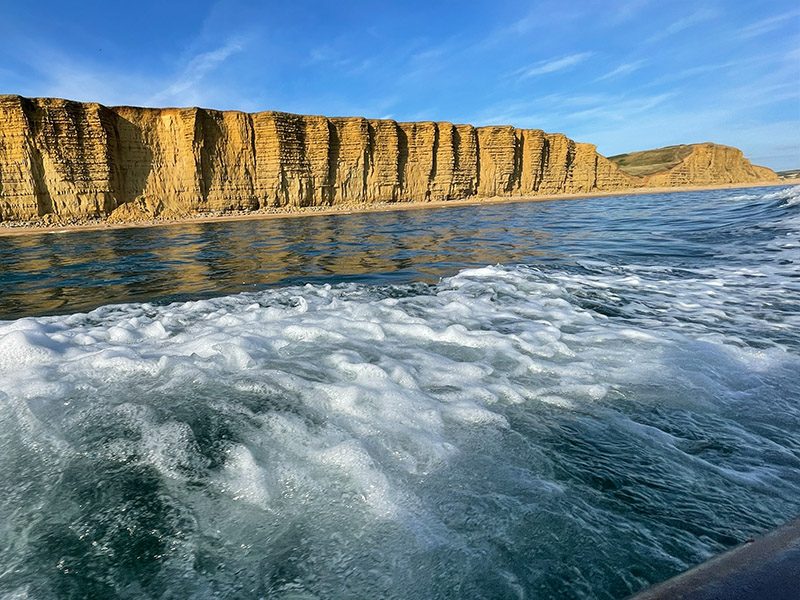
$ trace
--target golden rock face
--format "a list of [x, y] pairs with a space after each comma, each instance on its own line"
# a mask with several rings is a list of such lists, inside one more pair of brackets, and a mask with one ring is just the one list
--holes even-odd
[[31, 99], [0, 95], [0, 220], [19, 220], [108, 218], [112, 221], [131, 221], [155, 217], [178, 217], [205, 213], [379, 202], [443, 201], [478, 197], [517, 196], [623, 190], [635, 187], [697, 185], [778, 180], [771, 170], [751, 165], [738, 149], [710, 144], [697, 145], [677, 166], [644, 177], [624, 172], [617, 164], [596, 153], [594, 145], [577, 143], [562, 135], [507, 126], [479, 127], [439, 122], [399, 123], [394, 121], [295, 115], [276, 112], [248, 113], [199, 109], [155, 109], [107, 106], [47, 98]]
[[707, 185], [761, 182], [775, 182], [780, 179], [772, 170], [751, 164], [737, 148], [705, 142], [705, 143], [673, 146], [614, 156], [609, 159], [630, 175], [638, 177], [644, 187], [674, 187], [694, 185], [700, 186]]
[[770, 169], [752, 164], [744, 157], [742, 151], [736, 148], [709, 143], [690, 145], [691, 151], [680, 163], [668, 170], [653, 174], [645, 177], [645, 185], [669, 187], [688, 185], [703, 185], [767, 181], [778, 181], [779, 177]]

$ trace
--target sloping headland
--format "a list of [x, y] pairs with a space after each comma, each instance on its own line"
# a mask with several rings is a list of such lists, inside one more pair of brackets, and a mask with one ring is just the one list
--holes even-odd
[[708, 143], [673, 147], [606, 158], [592, 144], [575, 142], [563, 135], [506, 126], [477, 127], [440, 122], [399, 123], [395, 121], [298, 115], [278, 112], [247, 113], [196, 108], [154, 108], [114, 107], [56, 99], [0, 95], [0, 222], [6, 225], [46, 226], [87, 223], [130, 223], [221, 215], [405, 203], [588, 194], [654, 188], [779, 182], [778, 176], [769, 169], [753, 165], [735, 148]]
[[641, 178], [643, 187], [671, 187], [746, 183], [758, 181], [776, 182], [780, 179], [775, 172], [767, 168], [751, 164], [739, 149], [707, 142], [702, 144], [679, 145], [612, 156], [608, 158], [629, 175]]

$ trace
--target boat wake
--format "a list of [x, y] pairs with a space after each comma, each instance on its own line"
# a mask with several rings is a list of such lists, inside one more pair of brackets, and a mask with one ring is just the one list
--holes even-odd
[[[521, 596], [533, 589], [551, 597], [624, 597], [800, 512], [800, 308], [798, 199], [797, 188], [723, 199], [701, 226], [669, 216], [670, 243], [652, 243], [653, 255], [600, 241], [605, 257], [469, 268], [435, 283], [302, 285], [186, 302], [109, 304], [87, 313], [0, 321], [0, 595], [17, 598], [120, 597], [420, 598]], [[626, 227], [647, 227], [639, 217]]]
[[[121, 595], [152, 595], [165, 588], [196, 596], [258, 593], [279, 597], [325, 597], [346, 588], [355, 596], [422, 597], [445, 593], [456, 579], [464, 595], [540, 585], [590, 597], [598, 576], [612, 590], [635, 589], [731, 543], [730, 531], [758, 530], [775, 524], [774, 514], [800, 509], [800, 423], [797, 340], [799, 310], [795, 304], [774, 308], [782, 293], [775, 279], [739, 270], [699, 271], [650, 267], [617, 267], [597, 262], [551, 270], [520, 265], [468, 269], [435, 285], [307, 285], [162, 306], [143, 304], [106, 306], [86, 314], [24, 319], [0, 324], [0, 474], [9, 491], [1, 501], [4, 555], [0, 590], [36, 597], [59, 596], [79, 589]], [[628, 570], [581, 563], [590, 554], [623, 553]]]

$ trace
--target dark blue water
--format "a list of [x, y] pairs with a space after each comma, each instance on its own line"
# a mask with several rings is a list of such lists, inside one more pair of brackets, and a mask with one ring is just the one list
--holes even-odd
[[595, 199], [0, 238], [0, 380], [0, 596], [39, 598], [622, 598], [800, 514], [800, 203], [796, 189], [787, 187]]

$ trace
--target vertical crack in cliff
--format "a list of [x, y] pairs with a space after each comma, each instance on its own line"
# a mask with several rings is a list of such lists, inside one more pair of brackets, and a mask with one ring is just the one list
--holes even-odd
[[432, 196], [437, 190], [437, 176], [439, 145], [439, 127], [437, 123], [433, 123], [432, 128], [433, 138], [432, 143], [431, 164], [425, 200], [429, 202], [432, 198]]

